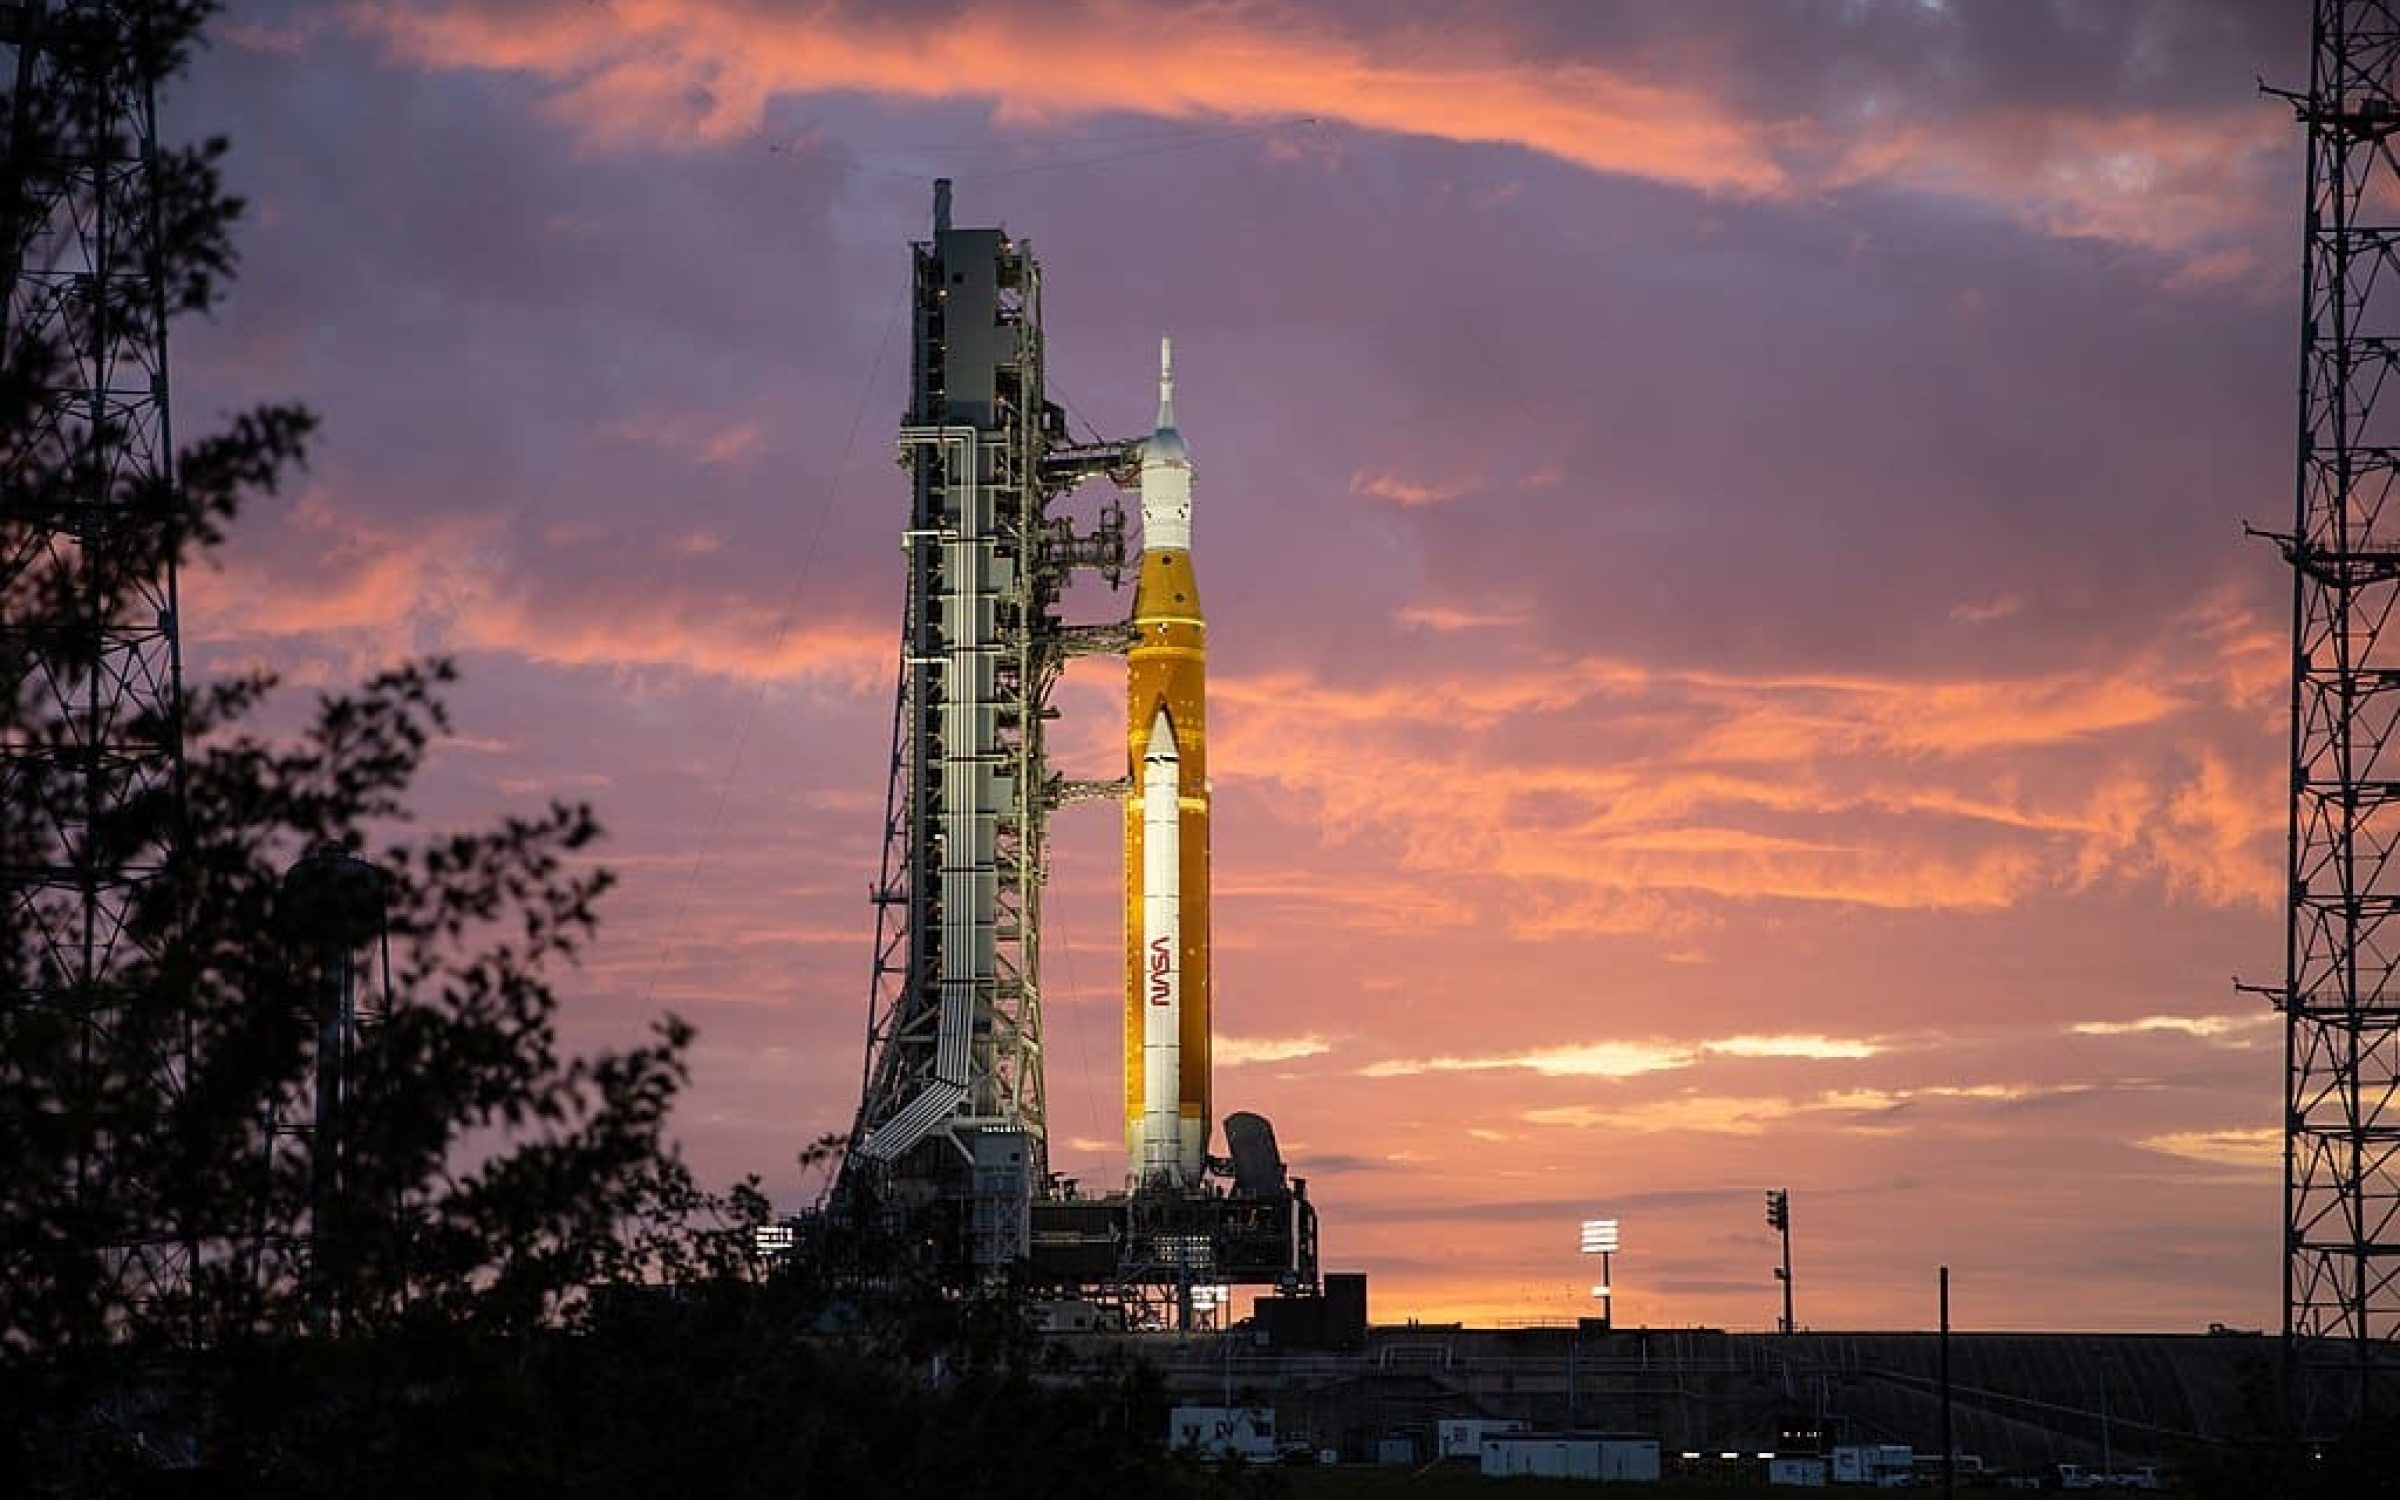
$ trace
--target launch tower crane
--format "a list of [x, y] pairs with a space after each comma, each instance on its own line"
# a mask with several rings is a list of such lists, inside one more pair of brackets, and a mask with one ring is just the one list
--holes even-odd
[[1029, 245], [996, 228], [953, 227], [947, 182], [937, 185], [933, 237], [913, 245], [912, 381], [900, 452], [911, 481], [905, 612], [880, 878], [867, 1073], [846, 1170], [880, 1174], [891, 1200], [914, 1211], [947, 1202], [970, 1224], [973, 1264], [990, 1269], [1025, 1255], [1028, 1203], [1048, 1177], [1040, 941], [1049, 813], [1061, 794], [1043, 745], [1051, 690], [1069, 654], [1117, 643], [1062, 624], [1059, 599], [1075, 568], [1118, 569], [1124, 557], [1123, 511], [1112, 501], [1085, 532], [1052, 507], [1086, 479], [1131, 468], [1133, 444], [1077, 446], [1068, 441], [1063, 410], [1045, 397], [1040, 266]]

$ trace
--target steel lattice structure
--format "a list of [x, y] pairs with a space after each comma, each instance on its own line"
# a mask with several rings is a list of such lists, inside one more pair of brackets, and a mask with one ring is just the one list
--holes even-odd
[[900, 450], [912, 484], [905, 611], [882, 866], [865, 1086], [849, 1152], [853, 1168], [886, 1172], [911, 1196], [960, 1203], [975, 1265], [999, 1267], [1024, 1254], [1027, 1205], [1047, 1176], [1040, 967], [1041, 895], [1047, 867], [1048, 815], [1065, 790], [1050, 768], [1044, 741], [1049, 694], [1069, 654], [1116, 645], [1061, 624], [1059, 602], [1073, 567], [1122, 564], [1123, 519], [1113, 508], [1090, 536], [1051, 512], [1053, 502], [1088, 478], [1129, 468], [1131, 445], [1069, 445], [1063, 411], [1044, 397], [1040, 268], [1029, 247], [995, 228], [953, 229], [945, 184], [938, 186], [934, 237], [914, 245], [912, 389]]
[[2278, 999], [2286, 1018], [2284, 1339], [2295, 1392], [2340, 1390], [2350, 1416], [2390, 1407], [2393, 1355], [2400, 1350], [2400, 625], [2400, 171], [2392, 140], [2399, 131], [2400, 0], [2316, 0], [2309, 90], [2293, 99], [2308, 134], [2298, 492], [2295, 528], [2282, 542], [2294, 574], [2294, 662], [2286, 984]]
[[[183, 713], [173, 546], [171, 443], [154, 77], [159, 64], [146, 6], [126, 0], [38, 0], [0, 8], [0, 43], [13, 51], [5, 204], [6, 322], [0, 341], [11, 375], [32, 374], [34, 419], [20, 446], [0, 454], [0, 650], [20, 719], [0, 734], [0, 789], [15, 833], [0, 860], [0, 895], [26, 956], [0, 1027], [73, 1026], [72, 1076], [44, 1082], [59, 1108], [95, 1114], [90, 1140], [127, 1139], [111, 1112], [162, 1109], [180, 1082], [179, 1024], [130, 1006], [117, 979], [131, 960], [130, 917], [171, 860], [177, 818], [140, 820], [149, 833], [129, 838], [127, 808], [179, 804]], [[190, 1269], [187, 1235], [172, 1222], [173, 1185], [128, 1181], [118, 1161], [114, 1173], [78, 1169], [85, 1220], [134, 1300], [177, 1286]]]

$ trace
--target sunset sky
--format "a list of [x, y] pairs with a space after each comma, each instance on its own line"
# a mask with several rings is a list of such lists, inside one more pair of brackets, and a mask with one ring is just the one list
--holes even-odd
[[[1027, 236], [1045, 265], [1051, 384], [1084, 432], [1146, 431], [1158, 335], [1177, 339], [1178, 413], [1199, 465], [1194, 554], [1210, 608], [1219, 1108], [1267, 1113], [1323, 1214], [1326, 1267], [1369, 1272], [1374, 1318], [1561, 1319], [1588, 1309], [1576, 1221], [1621, 1218], [1620, 1322], [1766, 1328], [1779, 1311], [1762, 1190], [1791, 1190], [1799, 1321], [1818, 1328], [1927, 1326], [1945, 1262], [1961, 1327], [2191, 1330], [2278, 1320], [2280, 1027], [2233, 979], [2280, 980], [2289, 574], [2240, 528], [2292, 513], [2302, 138], [2255, 82], [2306, 83], [2306, 8], [2255, 0], [1207, 0], [236, 0], [212, 50], [164, 105], [170, 132], [232, 136], [231, 180], [252, 204], [240, 288], [215, 320], [176, 333], [177, 423], [186, 436], [255, 399], [302, 397], [326, 418], [311, 469], [185, 582], [184, 648], [196, 678], [272, 664], [300, 689], [337, 685], [413, 652], [455, 653], [468, 673], [422, 800], [433, 828], [566, 794], [598, 803], [622, 880], [593, 961], [567, 982], [570, 1041], [621, 1044], [670, 1007], [701, 1029], [683, 1137], [709, 1179], [758, 1172], [786, 1208], [815, 1194], [793, 1156], [856, 1108], [900, 607], [908, 241], [928, 231], [931, 177], [956, 178], [957, 219]], [[1099, 1186], [1119, 1181], [1119, 816], [1106, 805], [1058, 815], [1046, 969], [1052, 1163]], [[1054, 741], [1071, 776], [1121, 774], [1122, 665], [1084, 661], [1066, 679]], [[1089, 586], [1075, 618], [1120, 616], [1127, 597]]]

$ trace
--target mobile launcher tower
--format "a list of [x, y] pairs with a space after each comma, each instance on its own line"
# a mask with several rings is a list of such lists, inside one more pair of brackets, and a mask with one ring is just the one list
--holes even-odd
[[[1015, 1270], [1039, 1289], [1121, 1308], [1133, 1323], [1189, 1322], [1196, 1289], [1248, 1283], [1308, 1295], [1318, 1288], [1316, 1219], [1302, 1180], [1288, 1178], [1268, 1122], [1250, 1113], [1226, 1118], [1227, 1158], [1210, 1157], [1208, 827], [1203, 718], [1204, 630], [1191, 563], [1191, 458], [1174, 424], [1164, 346], [1159, 423], [1147, 438], [1077, 445], [1045, 390], [1040, 268], [1028, 245], [995, 228], [955, 228], [947, 181], [936, 182], [933, 237], [914, 244], [912, 392], [899, 446], [911, 483], [906, 594], [863, 1096], [830, 1208], [963, 1289]], [[1122, 799], [1126, 842], [1126, 1183], [1096, 1195], [1048, 1170], [1042, 1039], [1041, 912], [1050, 812], [1069, 801]], [[1050, 691], [1070, 657], [1128, 655], [1127, 776], [1080, 783], [1055, 774], [1044, 750]], [[1052, 507], [1096, 479], [1142, 493], [1143, 537], [1130, 620], [1084, 627], [1061, 623], [1061, 598], [1074, 569], [1096, 569], [1118, 585], [1127, 565], [1123, 509], [1112, 495], [1086, 531]]]

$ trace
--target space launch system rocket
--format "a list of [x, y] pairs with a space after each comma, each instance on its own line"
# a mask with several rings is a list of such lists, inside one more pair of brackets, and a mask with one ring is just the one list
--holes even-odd
[[1128, 653], [1128, 794], [1125, 805], [1126, 883], [1125, 1117], [1129, 1177], [1135, 1187], [1198, 1188], [1204, 1171], [1211, 1127], [1210, 1073], [1209, 796], [1205, 754], [1205, 627], [1191, 557], [1192, 463], [1174, 419], [1171, 341], [1161, 339], [1160, 408], [1140, 466], [1142, 550], [1131, 622], [1136, 638]]

